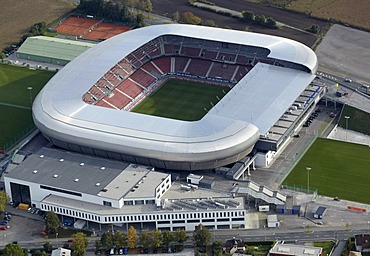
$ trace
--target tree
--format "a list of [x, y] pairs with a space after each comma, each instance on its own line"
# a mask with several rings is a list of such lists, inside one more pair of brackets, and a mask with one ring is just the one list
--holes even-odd
[[10, 243], [6, 245], [3, 251], [3, 255], [6, 256], [19, 256], [24, 255], [23, 249], [17, 244]]
[[144, 26], [145, 25], [144, 20], [144, 15], [140, 13], [139, 12], [136, 16], [136, 27], [137, 27], [139, 28]]
[[174, 236], [170, 231], [166, 230], [167, 231], [163, 231], [162, 234], [162, 242], [164, 247], [169, 247], [169, 245], [173, 240]]
[[[3, 190], [4, 191], [0, 191], [0, 212], [4, 212], [5, 210], [6, 204], [9, 200], [8, 196], [7, 196], [5, 191]], [[3, 59], [3, 55], [5, 55], [3, 52], [1, 55], [0, 53], [0, 58]]]
[[95, 240], [94, 246], [95, 246], [97, 252], [102, 246], [101, 240]]
[[173, 21], [178, 22], [180, 19], [180, 15], [179, 11], [175, 11], [177, 12], [173, 13], [172, 18]]
[[148, 12], [152, 12], [153, 10], [153, 6], [151, 0], [147, 0], [143, 3], [143, 7], [144, 11]]
[[0, 52], [0, 59], [2, 60], [6, 58], [6, 54], [4, 52]]
[[117, 248], [122, 248], [127, 246], [127, 238], [126, 234], [122, 233], [123, 232], [116, 231], [113, 237], [114, 243], [115, 244]]
[[157, 229], [156, 229], [152, 231], [151, 236], [152, 243], [152, 247], [156, 248], [161, 247], [162, 243], [162, 238], [161, 231], [160, 231]]
[[266, 26], [270, 28], [275, 28], [273, 29], [277, 28], [277, 24], [275, 20], [272, 18], [270, 17], [266, 19]]
[[180, 15], [180, 22], [188, 24], [192, 24], [196, 25], [201, 24], [202, 20], [201, 18], [195, 15], [191, 12], [185, 12]]
[[59, 219], [56, 213], [52, 211], [51, 211], [47, 213], [45, 220], [46, 231], [49, 233], [53, 234], [57, 232], [59, 227]]
[[201, 247], [206, 247], [209, 245], [211, 237], [211, 234], [208, 229], [201, 224], [194, 229], [193, 236], [196, 246]]
[[222, 242], [218, 240], [217, 240], [213, 242], [212, 245], [212, 255], [217, 256], [222, 256], [223, 253]]
[[85, 233], [80, 232], [78, 232], [72, 235], [73, 241], [72, 245], [71, 247], [74, 253], [74, 254], [79, 256], [84, 254], [86, 252], [88, 244], [88, 240]]
[[306, 29], [306, 31], [316, 34], [319, 32], [319, 26], [315, 24], [314, 23], [311, 27]]
[[150, 246], [152, 243], [151, 237], [147, 231], [143, 231], [140, 235], [138, 240], [140, 245], [145, 248], [151, 247]]
[[43, 248], [45, 252], [50, 253], [52, 250], [52, 245], [50, 241], [46, 241], [43, 245]]
[[218, 27], [216, 23], [212, 20], [204, 20], [202, 23], [202, 25], [212, 27]]
[[135, 248], [138, 241], [138, 236], [136, 230], [133, 226], [130, 226], [129, 231], [128, 229], [127, 239], [128, 247], [131, 248]]
[[112, 234], [113, 233], [104, 233], [101, 237], [101, 245], [106, 248], [104, 249], [109, 249], [113, 247], [114, 243], [114, 238]]
[[188, 238], [184, 229], [177, 229], [175, 232], [174, 237], [175, 237], [177, 242], [181, 244], [183, 244]]
[[44, 251], [42, 251], [38, 249], [34, 250], [31, 250], [31, 255], [34, 256], [48, 256], [48, 254]]
[[254, 21], [255, 17], [254, 13], [250, 11], [242, 11], [243, 20], [248, 21]]
[[261, 25], [265, 25], [266, 23], [266, 19], [264, 15], [256, 15], [255, 18], [255, 23]]

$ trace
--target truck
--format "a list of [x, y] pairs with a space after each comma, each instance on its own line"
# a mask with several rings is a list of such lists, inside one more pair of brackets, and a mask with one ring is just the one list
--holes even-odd
[[86, 221], [81, 219], [78, 219], [74, 224], [73, 226], [75, 227], [73, 228], [80, 229], [84, 228], [85, 224], [86, 226]]

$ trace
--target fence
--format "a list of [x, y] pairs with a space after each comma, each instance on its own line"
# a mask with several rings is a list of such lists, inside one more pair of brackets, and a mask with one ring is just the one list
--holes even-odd
[[9, 142], [1, 146], [0, 147], [0, 151], [2, 151], [6, 153], [17, 144], [29, 135], [34, 131], [36, 130], [36, 126], [33, 124], [32, 124], [27, 127], [21, 132], [16, 136], [12, 138]]

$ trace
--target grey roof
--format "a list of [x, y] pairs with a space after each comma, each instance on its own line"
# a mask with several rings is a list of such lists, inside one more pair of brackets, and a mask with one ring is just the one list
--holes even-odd
[[[38, 184], [56, 188], [60, 188], [72, 191], [96, 195], [119, 175], [124, 170], [129, 166], [126, 163], [82, 155], [75, 153], [48, 148], [43, 148], [36, 153], [30, 156], [16, 168], [5, 176], [9, 178], [19, 179]], [[54, 175], [59, 175], [55, 179]], [[79, 179], [76, 183], [74, 179]], [[97, 182], [101, 185], [96, 186]]]
[[39, 56], [64, 60], [70, 61], [88, 49], [94, 46], [95, 44], [58, 38], [42, 36], [28, 37], [26, 40], [16, 52], [19, 53]]
[[285, 255], [304, 256], [310, 255], [311, 256], [317, 256], [321, 255], [322, 249], [321, 247], [307, 246], [291, 244], [281, 244], [277, 243], [272, 249], [270, 249], [269, 253]]
[[[230, 158], [252, 148], [258, 139], [260, 134], [264, 134], [273, 125], [310, 81], [317, 68], [317, 58], [313, 51], [304, 45], [288, 39], [260, 34], [206, 27], [175, 24], [152, 26], [127, 32], [98, 44], [75, 59], [54, 76], [38, 95], [33, 106], [33, 115], [35, 123], [42, 132], [53, 138], [72, 143], [130, 155], [172, 162], [204, 162]], [[113, 66], [138, 47], [159, 36], [168, 34], [263, 47], [270, 50], [269, 57], [301, 64], [311, 70], [311, 74], [300, 71], [293, 71], [288, 68], [281, 68], [258, 64], [252, 70], [242, 81], [207, 114], [200, 121], [188, 122], [93, 106], [82, 101], [83, 94]], [[223, 107], [222, 102], [228, 102]], [[275, 79], [278, 83], [272, 83]]]

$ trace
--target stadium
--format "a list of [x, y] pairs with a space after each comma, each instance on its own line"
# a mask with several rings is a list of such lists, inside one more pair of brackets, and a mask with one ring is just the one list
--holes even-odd
[[[288, 39], [260, 34], [198, 26], [173, 24], [152, 26], [126, 32], [96, 45], [75, 58], [53, 77], [39, 94], [33, 104], [33, 116], [35, 123], [44, 136], [56, 146], [72, 151], [172, 170], [198, 170], [215, 168], [239, 161], [256, 149], [262, 152], [275, 151], [288, 140], [286, 134], [271, 131], [283, 116], [294, 126], [299, 126], [304, 120], [303, 114], [314, 107], [316, 94], [322, 94], [320, 88], [307, 88], [314, 79], [318, 63], [314, 52], [302, 44]], [[180, 81], [185, 81], [191, 84], [200, 83], [196, 86], [204, 89], [183, 98], [184, 90], [168, 96], [172, 101], [162, 104], [167, 111], [178, 108], [174, 116], [161, 113], [152, 114], [138, 109], [168, 84], [172, 83], [171, 91]], [[296, 100], [301, 112], [293, 115], [294, 121], [288, 120], [287, 113], [293, 114], [291, 108]], [[191, 109], [198, 99], [204, 98], [197, 109]], [[215, 91], [211, 100], [203, 96], [209, 91]], [[184, 118], [186, 110], [198, 115]], [[154, 102], [150, 109], [156, 109], [158, 103]]]

